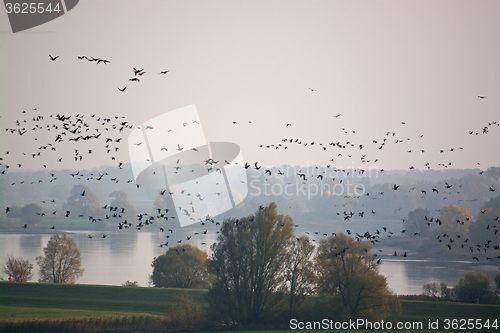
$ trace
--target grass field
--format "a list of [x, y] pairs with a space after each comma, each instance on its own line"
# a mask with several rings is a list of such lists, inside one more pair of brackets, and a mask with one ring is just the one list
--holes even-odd
[[[87, 319], [91, 318], [137, 316], [144, 315], [165, 316], [168, 307], [175, 304], [175, 296], [183, 289], [108, 286], [94, 285], [72, 285], [0, 282], [0, 322], [5, 322], [35, 320], [66, 320], [82, 318]], [[440, 302], [402, 301], [403, 309], [402, 314], [391, 314], [386, 320], [394, 318], [402, 322], [423, 322], [423, 328], [427, 328], [429, 319], [438, 320], [442, 324], [445, 319], [479, 319], [492, 321], [497, 318], [500, 325], [500, 305], [480, 305]], [[203, 306], [208, 306], [204, 297], [205, 290], [188, 289], [187, 291], [196, 302]], [[443, 331], [450, 332], [464, 330], [445, 330], [440, 326]], [[281, 331], [271, 331], [275, 333]]]
[[[0, 320], [43, 318], [90, 317], [108, 315], [131, 315], [142, 314], [165, 315], [168, 306], [175, 304], [175, 295], [182, 291], [178, 289], [150, 288], [92, 285], [66, 284], [13, 283], [5, 282], [0, 282]], [[202, 290], [188, 290], [189, 293], [194, 300], [202, 305], [206, 305]]]

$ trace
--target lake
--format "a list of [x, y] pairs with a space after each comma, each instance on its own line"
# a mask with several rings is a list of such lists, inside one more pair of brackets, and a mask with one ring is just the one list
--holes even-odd
[[[120, 285], [128, 280], [138, 282], [140, 286], [148, 286], [148, 280], [152, 270], [151, 265], [153, 258], [165, 253], [168, 248], [158, 246], [168, 241], [170, 246], [178, 245], [178, 241], [186, 242], [210, 253], [210, 244], [214, 243], [217, 238], [216, 229], [208, 228], [207, 234], [194, 235], [195, 229], [178, 229], [168, 232], [157, 232], [130, 230], [121, 230], [106, 234], [106, 238], [101, 238], [104, 233], [93, 231], [69, 231], [65, 232], [75, 239], [82, 255], [82, 265], [85, 271], [83, 276], [76, 283], [88, 284]], [[482, 271], [493, 276], [499, 273], [498, 266], [463, 261], [415, 260], [405, 258], [398, 259], [384, 256], [380, 268], [380, 273], [387, 277], [389, 286], [393, 290], [398, 294], [420, 294], [422, 290], [422, 285], [431, 282], [444, 282], [449, 286], [454, 285], [467, 270]], [[43, 254], [43, 250], [52, 234], [19, 234], [0, 234], [0, 262], [3, 266], [8, 255], [28, 259], [34, 266], [34, 277], [32, 281], [38, 281], [38, 267], [35, 258]], [[187, 241], [187, 236], [193, 236]], [[65, 233], [61, 230], [59, 234]]]

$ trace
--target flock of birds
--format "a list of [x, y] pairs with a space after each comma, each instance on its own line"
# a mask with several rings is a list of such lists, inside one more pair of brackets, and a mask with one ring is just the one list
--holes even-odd
[[[100, 58], [99, 56], [98, 58], [92, 57], [88, 57], [84, 55], [76, 57], [80, 60], [86, 60], [90, 62], [94, 62], [98, 65], [102, 63], [103, 64], [105, 65], [112, 62], [108, 61], [110, 60]], [[148, 73], [143, 70], [145, 69], [139, 69], [133, 68], [134, 76], [127, 81], [134, 82], [140, 83], [142, 76]], [[49, 54], [49, 57], [51, 61], [55, 61], [60, 57], [58, 56], [53, 56]], [[158, 73], [160, 75], [164, 75], [170, 72], [170, 70], [163, 70]], [[127, 88], [127, 86], [126, 86], [122, 88], [118, 87], [117, 89], [121, 92], [123, 93]]]
[[[42, 115], [36, 108], [30, 111], [21, 111], [21, 117], [4, 130], [20, 140], [32, 140], [38, 147], [34, 151], [22, 152], [23, 156], [29, 158], [29, 168], [51, 169], [52, 165], [47, 166], [46, 161], [53, 161], [55, 165], [68, 159], [75, 163], [94, 156], [98, 150], [116, 164], [118, 169], [122, 170], [126, 163], [117, 160], [117, 153], [121, 150], [125, 134], [135, 127], [123, 116], [103, 117], [93, 114], [89, 116], [81, 114], [56, 114]], [[378, 159], [369, 158], [363, 149], [372, 144], [380, 150], [409, 141], [422, 139], [425, 134], [421, 134], [416, 138], [402, 137], [396, 132], [387, 132], [368, 143], [345, 140], [328, 142], [306, 141], [300, 138], [284, 138], [274, 144], [261, 144], [260, 149], [285, 149], [292, 145], [323, 150], [329, 157], [325, 168], [321, 171], [311, 173], [299, 170], [294, 176], [303, 185], [312, 180], [321, 182], [328, 181], [342, 183], [343, 179], [351, 173], [363, 174], [365, 169], [338, 169], [333, 165], [339, 157], [353, 158], [352, 148], [358, 151], [361, 163], [377, 163]], [[77, 218], [85, 218], [92, 222], [99, 222], [108, 220], [117, 221], [117, 229], [133, 229], [140, 230], [164, 221], [175, 220], [177, 213], [175, 208], [158, 208], [153, 212], [141, 212], [131, 219], [126, 217], [126, 208], [105, 205], [98, 217], [79, 214]], [[483, 244], [468, 245], [468, 239], [461, 240], [461, 235], [441, 234], [435, 239], [450, 249], [458, 243], [461, 248], [468, 248], [471, 253], [479, 251], [486, 253], [488, 249], [498, 250], [498, 225], [487, 225], [496, 241], [489, 239]], [[173, 240], [176, 228], [156, 227], [158, 232], [165, 233], [168, 241], [161, 243], [158, 247], [167, 247], [171, 244], [179, 244], [191, 241], [192, 237], [216, 233], [220, 223], [209, 215], [199, 222], [203, 229], [181, 239]], [[361, 234], [347, 229], [346, 233], [360, 240], [365, 240], [373, 244], [378, 243], [382, 237], [391, 237], [405, 234], [406, 230], [392, 231], [383, 227], [374, 231]], [[121, 179], [110, 176], [106, 173], [78, 171], [70, 174], [74, 179], [85, 181], [109, 181], [117, 184]], [[264, 168], [257, 162], [245, 163], [244, 168], [260, 172], [263, 177], [290, 177], [281, 168]], [[434, 187], [423, 189], [411, 188], [408, 192], [417, 191], [423, 196], [446, 193], [461, 185], [445, 182], [443, 188]], [[345, 210], [334, 213], [348, 223], [353, 219], [376, 214], [375, 208], [354, 212]], [[10, 152], [6, 151], [0, 159], [0, 175], [6, 175], [9, 169], [21, 169], [24, 163], [10, 161]], [[479, 129], [470, 131], [468, 135], [486, 135], [494, 128], [500, 125], [497, 121], [491, 121]], [[36, 213], [43, 217], [66, 218], [73, 216], [70, 210], [64, 210], [61, 214], [56, 210], [49, 213]], [[208, 172], [220, 170], [221, 166], [230, 162], [207, 159], [206, 168]], [[145, 69], [133, 68], [133, 76], [127, 81], [139, 83], [146, 73]], [[105, 59], [78, 55], [78, 59], [106, 65], [112, 62]], [[462, 151], [462, 146], [443, 148], [435, 148], [442, 154]], [[433, 228], [442, 224], [439, 218], [425, 217], [427, 225]], [[374, 193], [364, 193], [363, 196], [375, 198], [388, 195], [387, 190]], [[38, 183], [34, 181], [30, 182], [21, 181], [9, 183], [12, 187]], [[57, 171], [50, 171], [50, 183], [58, 180]], [[317, 232], [305, 232], [306, 235], [328, 236], [330, 234]], [[394, 184], [389, 191], [399, 192], [403, 190], [398, 184]], [[356, 134], [355, 130], [342, 128], [343, 134]], [[162, 190], [157, 195], [166, 196], [174, 194], [167, 190]], [[408, 148], [407, 153], [416, 153], [425, 154], [426, 148], [415, 152]], [[446, 168], [451, 167], [451, 161], [437, 165]], [[55, 62], [60, 57], [49, 55], [50, 61]], [[430, 170], [431, 164], [427, 161], [422, 167]], [[180, 172], [181, 164], [178, 160], [175, 172]], [[170, 70], [162, 70], [157, 75], [166, 75]], [[121, 93], [125, 92], [127, 86], [117, 88]], [[84, 190], [79, 194], [82, 198], [89, 194]], [[488, 190], [495, 193], [496, 189], [492, 184]], [[68, 143], [72, 144], [71, 153], [68, 155]], [[332, 118], [339, 119], [343, 114], [335, 114]], [[5, 207], [5, 213], [9, 213], [12, 207]], [[464, 224], [470, 222], [457, 220], [457, 224]], [[285, 123], [285, 128], [292, 127], [292, 123]], [[316, 89], [308, 88], [310, 92], [317, 93]], [[127, 179], [126, 183], [133, 183], [134, 179]], [[414, 170], [415, 166], [411, 165], [407, 169]], [[179, 152], [184, 148], [177, 144]], [[414, 237], [421, 236], [416, 231]], [[405, 252], [399, 256], [407, 257]], [[473, 260], [480, 260], [475, 255]], [[102, 239], [108, 237], [103, 233]], [[21, 227], [28, 228], [26, 223]], [[382, 263], [379, 257], [377, 264]], [[396, 251], [392, 256], [398, 256]], [[477, 98], [484, 99], [485, 95]], [[233, 125], [239, 124], [234, 120]], [[91, 234], [88, 239], [94, 238]], [[332, 177], [332, 171], [336, 176]]]

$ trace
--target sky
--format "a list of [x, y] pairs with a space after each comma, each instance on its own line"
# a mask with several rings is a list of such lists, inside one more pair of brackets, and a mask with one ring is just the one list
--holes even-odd
[[[95, 151], [79, 162], [72, 159], [76, 142], [64, 142], [56, 153], [45, 153], [35, 158], [29, 156], [43, 144], [54, 141], [54, 133], [30, 131], [32, 117], [43, 115], [43, 125], [58, 123], [48, 115], [83, 116], [88, 123], [94, 118], [115, 118], [137, 126], [167, 112], [195, 104], [207, 142], [235, 142], [241, 149], [243, 160], [265, 166], [294, 165], [332, 165], [340, 168], [373, 166], [386, 169], [427, 169], [491, 167], [500, 165], [500, 125], [500, 95], [500, 1], [156, 1], [106, 0], [102, 1], [80, 1], [74, 9], [59, 18], [23, 32], [12, 33], [6, 12], [0, 14], [0, 154], [6, 162], [33, 169], [46, 165], [50, 168], [87, 169], [130, 162], [126, 140], [132, 129], [113, 133], [113, 138], [124, 137], [113, 161], [106, 155], [102, 139], [77, 144], [80, 149]], [[25, 119], [27, 134], [2, 130], [17, 127], [15, 121]], [[109, 60], [108, 64], [78, 60], [82, 55]], [[140, 82], [128, 81], [135, 76], [133, 68], [145, 70]], [[338, 143], [346, 148], [333, 147], [330, 142]], [[49, 55], [60, 57], [51, 62]], [[57, 159], [70, 155], [61, 162]]]

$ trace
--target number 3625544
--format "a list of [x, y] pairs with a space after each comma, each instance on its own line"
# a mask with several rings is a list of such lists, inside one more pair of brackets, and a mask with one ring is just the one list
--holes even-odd
[[62, 9], [60, 7], [59, 3], [55, 4], [53, 8], [51, 3], [46, 4], [42, 3], [5, 3], [6, 11], [9, 14], [13, 13], [18, 14], [34, 14], [38, 13], [40, 14], [46, 12], [52, 13], [53, 12], [59, 13]]

